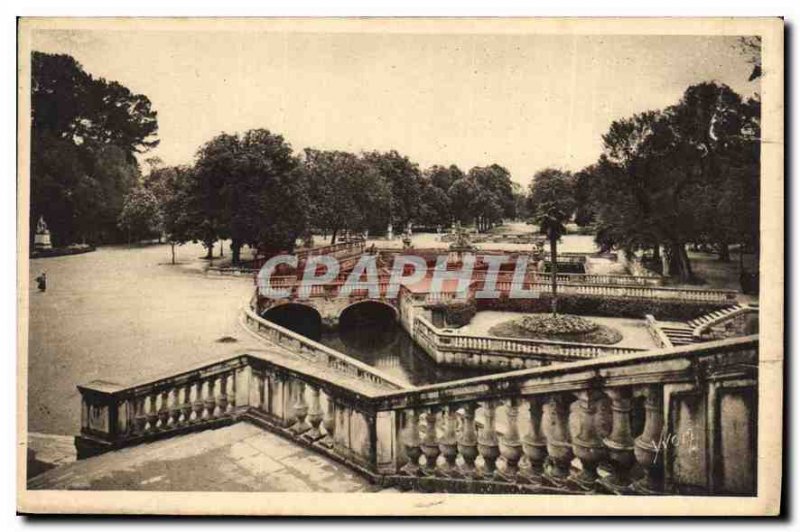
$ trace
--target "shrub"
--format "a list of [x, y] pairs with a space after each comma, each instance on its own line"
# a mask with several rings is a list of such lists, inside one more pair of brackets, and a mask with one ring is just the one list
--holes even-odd
[[449, 327], [461, 327], [470, 323], [477, 311], [476, 305], [474, 301], [462, 302], [441, 303], [428, 307], [433, 311], [443, 311], [446, 325]]

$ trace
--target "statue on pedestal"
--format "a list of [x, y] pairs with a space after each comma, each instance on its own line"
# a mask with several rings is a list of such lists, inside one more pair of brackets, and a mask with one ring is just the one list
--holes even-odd
[[34, 250], [42, 250], [51, 249], [52, 247], [50, 235], [47, 225], [44, 220], [43, 216], [40, 216], [37, 225], [34, 241]]

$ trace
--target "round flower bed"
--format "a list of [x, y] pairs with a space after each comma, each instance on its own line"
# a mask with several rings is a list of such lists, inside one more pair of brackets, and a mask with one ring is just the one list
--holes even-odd
[[550, 314], [530, 314], [496, 325], [489, 329], [489, 334], [501, 337], [527, 338], [610, 345], [617, 343], [622, 340], [622, 335], [618, 330], [598, 324], [579, 316], [562, 314], [554, 316]]

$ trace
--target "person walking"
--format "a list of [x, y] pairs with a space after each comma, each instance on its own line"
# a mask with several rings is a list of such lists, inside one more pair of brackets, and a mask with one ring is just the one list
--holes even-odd
[[36, 280], [39, 291], [44, 292], [46, 291], [47, 285], [46, 272], [42, 272], [35, 280]]

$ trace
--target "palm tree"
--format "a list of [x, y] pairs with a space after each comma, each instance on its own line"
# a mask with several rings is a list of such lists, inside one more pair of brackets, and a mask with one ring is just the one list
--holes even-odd
[[535, 222], [538, 226], [540, 233], [546, 236], [550, 244], [551, 282], [551, 307], [553, 316], [557, 316], [557, 280], [558, 268], [557, 243], [566, 232], [565, 224], [570, 218], [575, 210], [574, 187], [573, 179], [570, 173], [555, 169], [549, 168], [536, 173], [530, 185], [530, 202]]

